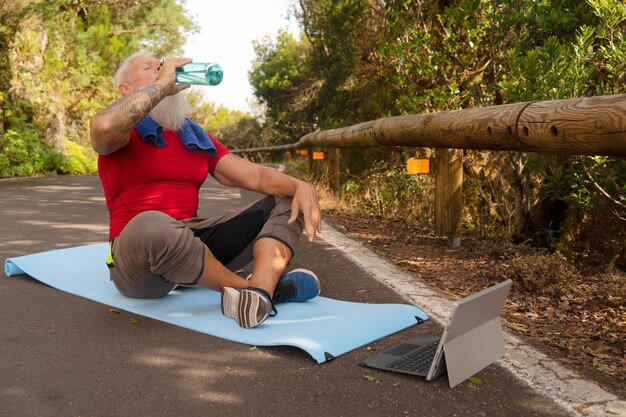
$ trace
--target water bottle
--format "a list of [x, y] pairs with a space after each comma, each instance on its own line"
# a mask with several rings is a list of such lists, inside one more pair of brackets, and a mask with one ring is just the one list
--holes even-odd
[[223, 71], [220, 65], [215, 63], [204, 63], [192, 62], [176, 68], [176, 82], [181, 84], [204, 85], [214, 86], [219, 84], [222, 80], [223, 76]]

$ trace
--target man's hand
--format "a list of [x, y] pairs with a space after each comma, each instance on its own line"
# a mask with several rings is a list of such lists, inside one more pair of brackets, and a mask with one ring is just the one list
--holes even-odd
[[316, 233], [321, 233], [321, 211], [315, 188], [312, 185], [300, 180], [293, 196], [291, 208], [292, 208], [291, 216], [288, 222], [290, 224], [296, 221], [300, 210], [302, 211], [304, 218], [305, 225], [304, 228], [310, 242], [312, 242]]
[[268, 195], [287, 197], [292, 197], [291, 216], [287, 223], [291, 224], [297, 220], [299, 211], [303, 212], [304, 220], [304, 228], [309, 241], [313, 241], [316, 234], [321, 232], [321, 211], [315, 188], [310, 184], [287, 175], [275, 169], [253, 163], [230, 154], [220, 159], [213, 174], [214, 178], [223, 185], [242, 188]]
[[158, 72], [157, 83], [164, 85], [167, 89], [167, 95], [173, 95], [191, 86], [188, 84], [176, 84], [175, 79], [176, 73], [175, 71], [177, 67], [180, 67], [188, 63], [192, 62], [192, 59], [186, 58], [173, 58], [162, 60]]

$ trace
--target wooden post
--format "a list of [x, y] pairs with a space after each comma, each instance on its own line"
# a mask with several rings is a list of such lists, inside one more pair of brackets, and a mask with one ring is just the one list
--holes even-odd
[[439, 236], [448, 236], [448, 245], [455, 249], [461, 246], [460, 232], [463, 198], [462, 189], [463, 177], [462, 150], [444, 149], [436, 149], [437, 169], [435, 183], [435, 234]]
[[337, 196], [340, 190], [340, 148], [327, 148], [328, 156], [327, 170], [328, 180], [328, 184], [331, 191]]

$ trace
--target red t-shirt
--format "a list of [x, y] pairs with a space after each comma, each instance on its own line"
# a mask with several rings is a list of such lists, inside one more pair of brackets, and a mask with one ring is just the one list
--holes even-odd
[[158, 148], [151, 142], [143, 142], [133, 128], [129, 143], [111, 154], [104, 156], [100, 155], [98, 159], [98, 172], [103, 188], [110, 217], [109, 240], [119, 235], [124, 227], [135, 215], [148, 210], [155, 210], [163, 212], [179, 220], [197, 217], [199, 190], [209, 173], [213, 175], [216, 164], [225, 155], [231, 152], [214, 138], [210, 137], [218, 151], [211, 158], [205, 150], [189, 151], [182, 143], [175, 131], [167, 130], [162, 131], [163, 139], [167, 142], [166, 146]]

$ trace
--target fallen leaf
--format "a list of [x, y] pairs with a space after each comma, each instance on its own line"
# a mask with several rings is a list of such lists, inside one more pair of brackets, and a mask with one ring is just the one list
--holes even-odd
[[364, 378], [369, 382], [376, 382], [378, 381], [376, 377], [369, 375], [363, 375]]
[[121, 312], [118, 310], [113, 308], [109, 308], [109, 312], [112, 313], [118, 314]]
[[133, 325], [135, 325], [139, 324], [139, 320], [135, 319], [130, 319], [130, 323]]
[[509, 325], [511, 328], [511, 329], [519, 332], [526, 333], [530, 332], [530, 330], [525, 326], [521, 324], [513, 323], [509, 323]]
[[482, 380], [476, 377], [469, 377], [468, 380], [471, 384], [478, 385], [482, 384]]
[[612, 357], [612, 356], [605, 353], [603, 353], [601, 349], [595, 351], [591, 349], [588, 349], [588, 352], [593, 356], [600, 359], [611, 359]]
[[252, 351], [257, 349], [257, 346], [253, 346], [249, 348], [249, 351]]

